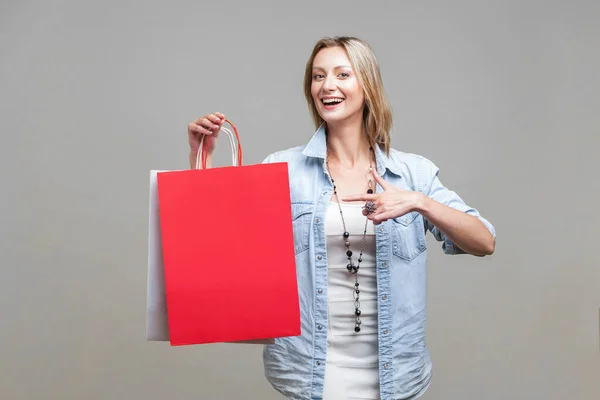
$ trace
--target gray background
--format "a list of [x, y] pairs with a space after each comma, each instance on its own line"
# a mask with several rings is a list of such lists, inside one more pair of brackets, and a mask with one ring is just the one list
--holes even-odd
[[[500, 399], [595, 400], [600, 398], [599, 308], [600, 304], [600, 270], [597, 259], [599, 181], [595, 169], [600, 146], [600, 3], [596, 1], [539, 1], [259, 2], [149, 2], [3, 1], [0, 5], [0, 90], [2, 195], [0, 199], [0, 310], [0, 399], [280, 399], [263, 378], [260, 346], [212, 345], [178, 348], [145, 341], [148, 184], [149, 170], [188, 168], [187, 122], [212, 110], [224, 112], [240, 129], [246, 164], [258, 163], [272, 151], [304, 143], [313, 131], [302, 93], [303, 67], [315, 41], [323, 35], [351, 34], [367, 40], [379, 55], [386, 88], [395, 111], [394, 148], [426, 155], [440, 166], [442, 180], [494, 223], [499, 234], [496, 255], [483, 259], [445, 256], [430, 238], [428, 340], [434, 363], [434, 381], [424, 399]], [[228, 163], [227, 145], [216, 149], [220, 165]]]

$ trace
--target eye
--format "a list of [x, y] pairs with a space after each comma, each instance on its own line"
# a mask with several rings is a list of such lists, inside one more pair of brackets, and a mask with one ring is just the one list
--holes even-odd
[[339, 74], [342, 78], [346, 78], [350, 77], [350, 74], [346, 72], [343, 72]]
[[314, 74], [313, 77], [313, 79], [323, 79], [323, 75], [321, 74]]

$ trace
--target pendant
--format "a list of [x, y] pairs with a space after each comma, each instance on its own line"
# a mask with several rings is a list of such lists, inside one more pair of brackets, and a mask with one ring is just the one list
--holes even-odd
[[355, 265], [354, 262], [350, 262], [347, 266], [347, 269], [350, 273], [355, 274], [358, 272], [359, 266]]

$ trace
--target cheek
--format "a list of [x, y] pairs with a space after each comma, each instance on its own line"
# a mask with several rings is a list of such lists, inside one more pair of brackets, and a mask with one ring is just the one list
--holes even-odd
[[362, 103], [365, 99], [364, 92], [361, 86], [359, 85], [357, 85], [355, 89], [356, 96], [358, 100]]
[[351, 102], [354, 107], [362, 107], [364, 104], [365, 99], [363, 94], [362, 91], [358, 90], [360, 91], [353, 92], [351, 98], [352, 99]]
[[318, 99], [319, 89], [318, 85], [317, 85], [313, 83], [311, 86], [311, 94], [313, 98], [313, 99], [316, 103]]
[[353, 81], [353, 84], [349, 85], [346, 90], [348, 94], [352, 97], [353, 102], [358, 103], [362, 103], [364, 100], [364, 93], [361, 86], [357, 83]]

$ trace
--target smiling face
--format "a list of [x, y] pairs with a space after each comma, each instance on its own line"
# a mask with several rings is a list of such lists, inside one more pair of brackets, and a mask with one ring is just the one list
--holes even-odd
[[390, 146], [390, 133], [393, 119], [390, 105], [386, 97], [378, 61], [370, 46], [359, 38], [346, 36], [325, 37], [316, 42], [305, 65], [303, 83], [303, 91], [315, 128], [319, 128], [324, 122], [329, 126], [346, 127], [362, 125], [372, 145], [377, 143], [389, 156]]
[[346, 52], [341, 46], [322, 48], [314, 58], [312, 69], [311, 93], [317, 110], [322, 119], [329, 124], [353, 122], [362, 123], [365, 96], [363, 90], [356, 73], [352, 68]]

